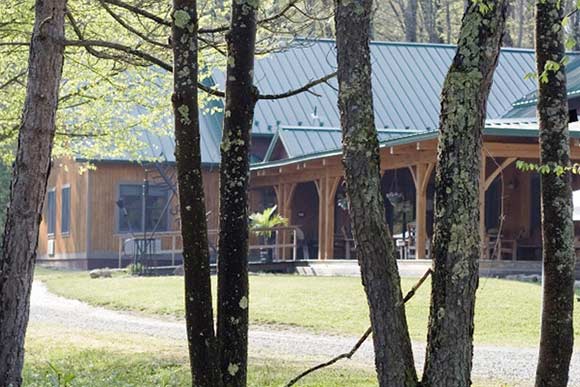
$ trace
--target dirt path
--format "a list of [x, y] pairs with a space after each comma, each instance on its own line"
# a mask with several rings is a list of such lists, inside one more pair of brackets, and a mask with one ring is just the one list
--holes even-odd
[[[42, 283], [36, 281], [32, 288], [30, 321], [62, 325], [64, 333], [69, 328], [82, 329], [105, 332], [140, 334], [175, 340], [185, 340], [185, 330], [182, 322], [146, 317], [134, 314], [114, 311], [92, 306], [82, 302], [63, 298], [50, 293]], [[250, 331], [250, 355], [258, 357], [278, 357], [286, 359], [317, 360], [326, 360], [339, 353], [348, 351], [358, 338], [351, 337], [315, 334], [296, 329], [286, 329], [263, 326], [253, 326]], [[537, 355], [536, 349], [489, 346], [479, 346], [475, 348], [473, 377], [478, 380], [485, 379], [525, 382], [533, 380]], [[359, 351], [352, 360], [358, 364], [367, 364], [372, 367], [372, 347], [369, 341]], [[580, 353], [576, 352], [571, 367], [570, 386], [580, 386]], [[415, 344], [415, 351], [419, 368], [421, 369], [425, 345]]]

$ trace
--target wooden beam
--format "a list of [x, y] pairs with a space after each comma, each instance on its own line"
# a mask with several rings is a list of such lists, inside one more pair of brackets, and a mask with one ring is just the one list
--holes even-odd
[[426, 241], [427, 237], [426, 232], [426, 219], [427, 205], [426, 207], [427, 199], [426, 191], [427, 184], [425, 184], [425, 180], [429, 180], [428, 173], [430, 173], [429, 164], [422, 163], [416, 165], [416, 181], [417, 179], [416, 188], [416, 225], [415, 232], [416, 254], [416, 259], [425, 259], [426, 255]]
[[327, 190], [326, 177], [322, 176], [317, 181], [317, 185], [319, 197], [319, 205], [318, 228], [318, 260], [324, 260], [326, 256], [326, 221], [327, 197]]
[[419, 188], [419, 184], [416, 172], [414, 170], [418, 168], [418, 164], [417, 166], [409, 166], [408, 168], [411, 174], [416, 190], [420, 189]]
[[482, 150], [481, 155], [480, 168], [479, 191], [479, 228], [481, 248], [481, 257], [487, 257], [487, 247], [485, 241], [486, 230], [485, 229], [485, 194], [486, 168], [486, 151]]
[[324, 259], [334, 259], [334, 241], [335, 233], [334, 235], [335, 217], [335, 197], [338, 186], [341, 177], [327, 177], [326, 180], [327, 188], [326, 192], [327, 196], [326, 200], [327, 206], [325, 213], [325, 231], [326, 235], [325, 240], [325, 252]]
[[516, 159], [517, 158], [513, 157], [512, 158], [508, 158], [503, 161], [485, 180], [485, 184], [484, 188], [486, 192], [487, 191], [495, 179], [502, 171], [516, 160]]
[[426, 192], [430, 178], [430, 177], [435, 165], [435, 163], [428, 163], [427, 168], [423, 181], [421, 182], [420, 189], [425, 192]]

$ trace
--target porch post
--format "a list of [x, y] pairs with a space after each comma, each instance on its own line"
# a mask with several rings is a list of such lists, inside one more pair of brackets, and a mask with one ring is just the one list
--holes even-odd
[[326, 199], [325, 222], [325, 231], [326, 235], [325, 240], [326, 247], [325, 248], [325, 255], [324, 259], [334, 259], [334, 240], [335, 236], [334, 232], [335, 218], [335, 196], [339, 180], [340, 182], [340, 177], [330, 177], [326, 176], [326, 193], [327, 197]]
[[[296, 184], [292, 183], [282, 183], [274, 187], [277, 196], [278, 214], [286, 218], [291, 222], [292, 197]], [[276, 242], [278, 244], [289, 244], [289, 236], [287, 232], [283, 230], [282, 235], [278, 235]], [[282, 260], [286, 260], [287, 256], [287, 248], [278, 248], [278, 253]]]
[[426, 259], [426, 246], [427, 232], [426, 223], [427, 201], [427, 188], [433, 166], [433, 164], [426, 164], [422, 163], [416, 165], [415, 177], [416, 199], [416, 228], [415, 232], [416, 246], [416, 259]]
[[326, 259], [326, 216], [327, 200], [326, 202], [327, 194], [326, 195], [327, 190], [326, 177], [322, 177], [315, 181], [318, 193], [319, 201], [318, 231], [318, 259], [321, 260]]
[[[280, 208], [280, 215], [288, 219], [289, 222], [291, 222], [292, 208], [292, 199], [294, 191], [296, 184], [292, 183], [287, 183], [282, 186], [282, 190], [284, 191], [284, 201]], [[286, 245], [290, 243], [290, 234], [287, 230], [282, 233], [282, 241], [281, 243]], [[285, 260], [288, 258], [289, 248], [282, 248], [282, 259]]]
[[487, 248], [485, 239], [486, 235], [485, 224], [485, 208], [486, 178], [486, 154], [482, 147], [480, 168], [479, 207], [479, 212], [480, 216], [479, 223], [479, 227], [481, 246], [481, 258], [487, 258]]

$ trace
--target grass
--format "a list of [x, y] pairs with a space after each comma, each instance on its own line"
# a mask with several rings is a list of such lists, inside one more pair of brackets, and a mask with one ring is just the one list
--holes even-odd
[[[182, 387], [191, 386], [185, 343], [130, 334], [119, 336], [108, 335], [101, 332], [72, 330], [61, 326], [34, 323], [29, 326], [26, 344], [26, 359], [24, 373], [24, 386], [33, 387]], [[346, 361], [338, 365], [313, 373], [301, 381], [296, 387], [377, 387], [371, 364], [361, 365]], [[313, 363], [294, 359], [250, 358], [248, 374], [248, 387], [281, 387], [288, 381]], [[476, 380], [473, 387], [503, 387], [522, 386], [526, 384], [513, 384]], [[57, 383], [58, 374], [64, 375], [69, 374], [74, 376], [69, 384]]]
[[[191, 386], [186, 349], [184, 343], [170, 342], [153, 338], [135, 335], [126, 335], [122, 337], [112, 337], [97, 332], [63, 331], [61, 327], [38, 324], [32, 324], [29, 330], [26, 346], [27, 353], [24, 374], [24, 385], [28, 387], [112, 387], [148, 387]], [[251, 358], [250, 362], [248, 386], [253, 387], [279, 387], [305, 368], [306, 364], [302, 362], [273, 359], [257, 359]], [[376, 386], [371, 368], [342, 367], [338, 366], [318, 373], [306, 379], [300, 387], [321, 387], [326, 386], [349, 387], [353, 386], [368, 387]], [[69, 385], [54, 383], [59, 374], [75, 376]]]
[[[358, 278], [336, 277], [304, 277], [285, 275], [251, 275], [250, 313], [252, 324], [294, 326], [312, 331], [338, 334], [359, 335], [368, 327], [368, 312], [362, 287]], [[114, 309], [136, 311], [154, 315], [169, 315], [182, 317], [184, 308], [182, 295], [183, 277], [163, 277], [147, 278], [118, 275], [110, 279], [89, 279], [87, 273], [69, 272], [58, 272], [42, 270], [36, 276], [46, 282], [50, 290], [63, 296]], [[538, 342], [541, 290], [539, 286], [534, 284], [482, 278], [480, 284], [477, 297], [475, 339], [478, 344], [525, 346], [536, 346]], [[430, 286], [427, 281], [407, 305], [407, 313], [412, 339], [425, 342], [428, 315]], [[575, 308], [575, 336], [580, 335], [580, 308]], [[403, 279], [403, 288], [408, 291], [414, 283], [415, 279]]]

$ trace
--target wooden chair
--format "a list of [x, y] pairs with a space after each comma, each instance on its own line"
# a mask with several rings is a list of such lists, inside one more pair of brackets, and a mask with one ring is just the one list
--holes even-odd
[[513, 239], [507, 239], [502, 237], [502, 235], [498, 234], [497, 230], [493, 229], [488, 231], [485, 242], [485, 248], [486, 259], [498, 259], [496, 260], [510, 259], [515, 261], [517, 258], [517, 240]]

